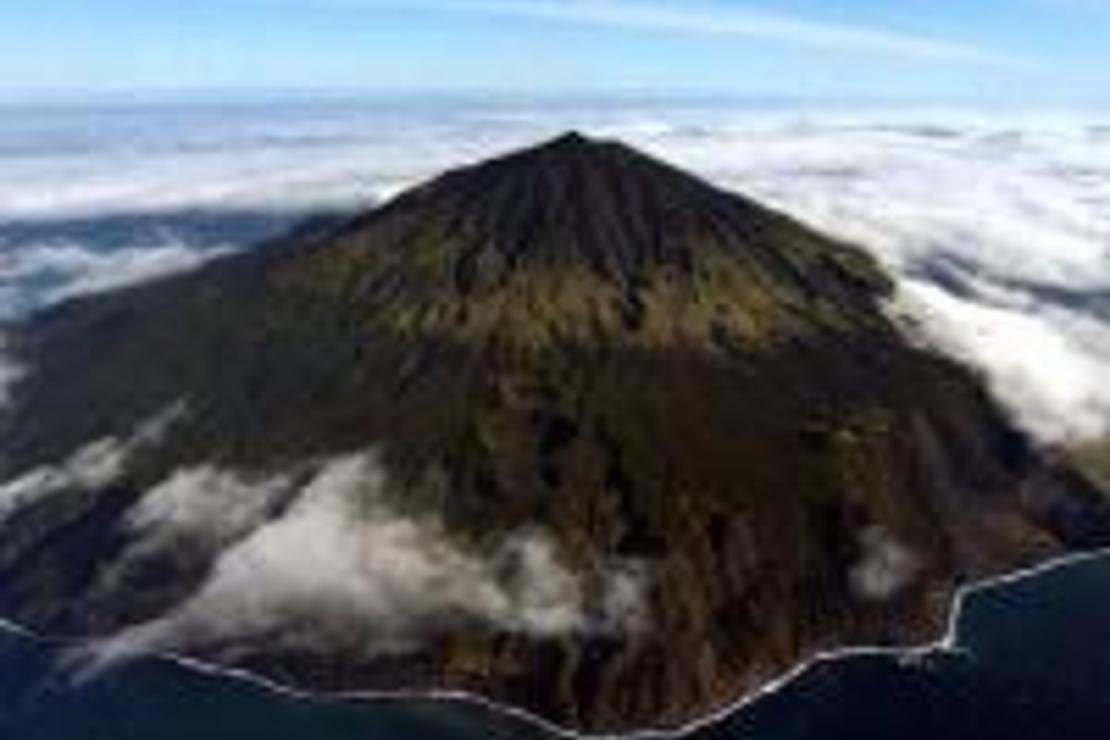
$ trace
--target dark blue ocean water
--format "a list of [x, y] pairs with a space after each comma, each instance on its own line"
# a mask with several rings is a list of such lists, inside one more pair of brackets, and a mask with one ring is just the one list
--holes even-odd
[[[859, 654], [820, 661], [781, 688], [690, 734], [699, 740], [749, 739], [758, 740], [927, 740], [1081, 740], [1110, 738], [1110, 554], [1057, 566], [1035, 575], [970, 592], [955, 624], [952, 649], [914, 655]], [[437, 701], [311, 701], [295, 699], [239, 679], [197, 671], [160, 658], [134, 662], [77, 687], [67, 680], [55, 662], [64, 645], [0, 631], [0, 739], [9, 740], [473, 740], [478, 738], [553, 739], [558, 736], [530, 723], [475, 704]]]

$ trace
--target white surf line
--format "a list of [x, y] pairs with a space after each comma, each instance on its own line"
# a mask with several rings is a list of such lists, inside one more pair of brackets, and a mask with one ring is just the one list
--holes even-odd
[[49, 642], [50, 640], [15, 622], [0, 618], [0, 631], [4, 631], [36, 641], [44, 641]]
[[[1061, 556], [1030, 567], [960, 587], [954, 593], [945, 632], [938, 640], [923, 645], [902, 647], [860, 646], [820, 652], [736, 701], [699, 719], [673, 729], [648, 729], [624, 733], [583, 733], [559, 725], [522, 708], [500, 703], [474, 693], [462, 691], [417, 691], [321, 692], [297, 688], [246, 669], [224, 667], [172, 652], [153, 652], [136, 655], [133, 660], [162, 660], [199, 674], [228, 679], [266, 690], [274, 695], [317, 704], [392, 703], [419, 703], [438, 702], [483, 708], [501, 716], [524, 721], [539, 730], [567, 740], [672, 740], [685, 737], [717, 724], [746, 710], [757, 702], [781, 691], [815, 666], [845, 658], [860, 657], [887, 657], [911, 662], [933, 653], [967, 654], [967, 650], [956, 643], [957, 629], [965, 600], [970, 596], [1023, 581], [1074, 565], [1110, 557], [1110, 548]], [[28, 638], [59, 645], [85, 642], [87, 638], [46, 636], [8, 619], [0, 618], [0, 628]]]

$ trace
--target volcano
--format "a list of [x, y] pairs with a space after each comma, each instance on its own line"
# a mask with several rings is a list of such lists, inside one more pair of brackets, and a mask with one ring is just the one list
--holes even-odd
[[146, 650], [170, 651], [320, 691], [465, 691], [525, 709], [567, 727], [593, 732], [676, 727], [719, 709], [821, 652], [850, 646], [918, 644], [942, 635], [952, 595], [962, 583], [1110, 542], [1108, 504], [1083, 480], [1041, 453], [1007, 420], [973, 372], [930, 350], [888, 314], [894, 283], [866, 252], [624, 146], [572, 134], [528, 150], [445, 174], [365, 214], [213, 262], [186, 275], [60, 305], [11, 328], [8, 346], [23, 372], [0, 422], [0, 539], [0, 613], [46, 633], [82, 636], [99, 660]]

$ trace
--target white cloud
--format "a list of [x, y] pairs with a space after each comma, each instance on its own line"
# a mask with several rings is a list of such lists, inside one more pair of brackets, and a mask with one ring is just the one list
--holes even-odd
[[849, 574], [850, 581], [857, 594], [867, 600], [882, 601], [892, 598], [911, 582], [921, 567], [920, 559], [908, 548], [884, 528], [876, 526], [859, 532], [859, 545], [862, 551], [860, 560], [854, 565]]
[[127, 513], [127, 528], [136, 536], [157, 535], [163, 532], [180, 533], [226, 542], [251, 529], [264, 520], [277, 499], [292, 484], [288, 476], [278, 476], [252, 480], [208, 466], [179, 471], [148, 492], [138, 504]]
[[[38, 284], [48, 286], [38, 290], [34, 304], [54, 303], [73, 297], [112, 290], [191, 269], [214, 257], [227, 253], [230, 249], [208, 248], [202, 250], [171, 242], [146, 246], [128, 246], [107, 250], [96, 250], [72, 243], [44, 244], [20, 248], [0, 257], [0, 285]], [[7, 309], [0, 300], [0, 317], [17, 311], [20, 302], [13, 296]]]
[[950, 111], [907, 110], [899, 111], [772, 110], [740, 112], [719, 108], [630, 107], [619, 112], [579, 112], [580, 128], [621, 139], [695, 171], [724, 186], [750, 195], [794, 214], [825, 231], [860, 244], [878, 254], [905, 286], [902, 292], [938, 346], [983, 370], [995, 392], [1029, 432], [1050, 443], [1065, 443], [1110, 433], [1110, 392], [1101, 378], [1110, 377], [1110, 144], [1106, 123], [1096, 116], [1008, 113], [1004, 116]]
[[107, 485], [121, 473], [125, 446], [115, 439], [104, 439], [86, 445], [60, 464], [36, 468], [14, 479], [0, 485], [0, 523], [21, 509], [47, 496], [71, 488], [90, 490]]
[[1014, 412], [1019, 422], [1041, 439], [1064, 443], [1100, 437], [1110, 428], [1110, 385], [1107, 381], [1110, 364], [1110, 327], [1092, 318], [1056, 307], [1031, 305], [1024, 309], [994, 304], [979, 298], [962, 298], [926, 282], [912, 280], [904, 282], [902, 299], [920, 327], [936, 346], [985, 369], [997, 396]]
[[188, 532], [224, 540], [208, 581], [184, 604], [159, 619], [136, 626], [92, 648], [92, 668], [142, 651], [203, 651], [248, 646], [257, 641], [328, 650], [360, 651], [366, 657], [415, 650], [431, 638], [467, 624], [544, 637], [596, 631], [631, 631], [648, 625], [643, 584], [647, 576], [640, 565], [620, 563], [597, 574], [601, 592], [590, 594], [589, 578], [572, 571], [562, 558], [553, 539], [540, 530], [510, 532], [496, 547], [484, 553], [459, 545], [433, 513], [409, 516], [396, 511], [385, 495], [385, 476], [371, 455], [358, 455], [327, 461], [297, 495], [293, 504], [277, 517], [271, 507], [275, 494], [292, 479], [279, 477], [246, 485], [240, 477], [207, 469], [181, 472], [149, 493], [128, 518], [141, 538], [132, 552], [140, 555], [161, 538]]
[[998, 117], [939, 111], [917, 111], [840, 114], [825, 111], [739, 117], [710, 113], [701, 124], [682, 121], [661, 132], [633, 136], [633, 141], [728, 186], [785, 209], [823, 230], [868, 247], [902, 278], [902, 293], [937, 345], [983, 370], [994, 391], [1030, 432], [1053, 444], [1097, 436], [1110, 432], [1110, 408], [1101, 378], [1110, 376], [1110, 144], [1095, 117], [1010, 115]]
[[93, 490], [105, 487], [120, 477], [130, 456], [143, 449], [157, 444], [187, 410], [182, 402], [167, 409], [143, 423], [126, 439], [107, 438], [87, 444], [59, 463], [37, 467], [9, 481], [0, 483], [0, 524], [24, 507], [45, 497], [72, 489]]

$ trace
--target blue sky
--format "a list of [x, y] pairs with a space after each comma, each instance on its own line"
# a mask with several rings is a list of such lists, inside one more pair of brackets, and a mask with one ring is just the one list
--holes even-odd
[[1093, 0], [785, 0], [779, 2], [726, 0], [0, 0], [0, 96], [8, 98], [164, 91], [291, 90], [499, 92], [556, 95], [565, 93], [766, 96], [827, 99], [884, 99], [936, 101], [1105, 102], [1110, 93], [1110, 3]]

